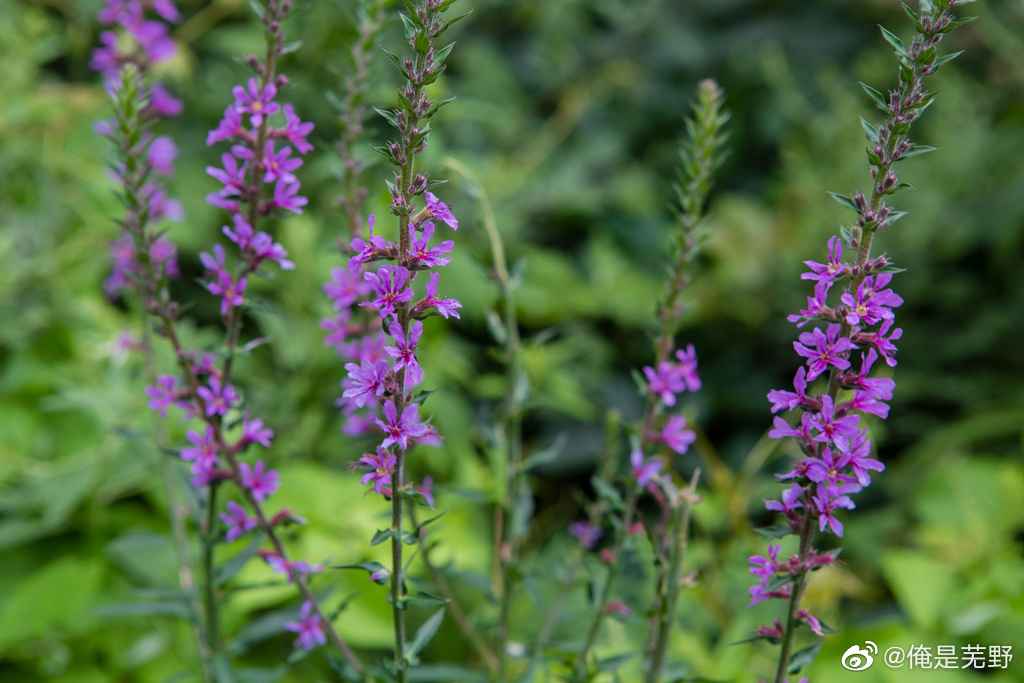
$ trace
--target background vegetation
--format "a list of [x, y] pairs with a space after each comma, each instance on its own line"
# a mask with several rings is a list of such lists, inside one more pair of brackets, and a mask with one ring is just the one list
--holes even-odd
[[[753, 681], [766, 674], [775, 651], [763, 645], [729, 645], [777, 616], [766, 604], [748, 611], [746, 558], [767, 546], [750, 528], [766, 523], [761, 500], [779, 493], [773, 476], [788, 455], [763, 438], [770, 421], [766, 392], [788, 385], [798, 364], [786, 318], [811, 290], [799, 277], [804, 259], [821, 260], [843, 212], [825, 193], [867, 186], [860, 115], [875, 116], [857, 81], [884, 88], [895, 82], [895, 63], [875, 24], [907, 34], [905, 16], [890, 0], [692, 0], [462, 0], [474, 13], [452, 29], [458, 43], [440, 89], [460, 97], [437, 120], [427, 164], [440, 177], [448, 157], [470, 169], [494, 205], [500, 230], [524, 278], [518, 300], [525, 337], [542, 337], [525, 351], [531, 389], [527, 449], [564, 442], [558, 457], [534, 469], [535, 513], [528, 550], [534, 577], [559, 574], [570, 540], [565, 532], [604, 440], [603, 415], [611, 407], [630, 419], [642, 410], [628, 371], [650, 361], [649, 338], [672, 219], [667, 208], [684, 113], [697, 80], [711, 75], [724, 86], [732, 112], [730, 155], [712, 201], [708, 237], [682, 340], [697, 345], [705, 386], [687, 408], [707, 437], [676, 466], [686, 476], [699, 464], [707, 474], [689, 563], [700, 579], [683, 597], [672, 658], [700, 680]], [[97, 39], [96, 0], [8, 0], [0, 4], [0, 495], [0, 680], [76, 683], [190, 681], [196, 659], [190, 631], [166, 591], [178, 585], [164, 465], [142, 395], [146, 375], [139, 359], [114, 353], [116, 336], [139, 325], [122, 303], [106, 301], [100, 287], [119, 208], [104, 170], [111, 151], [91, 126], [107, 113], [105, 97], [86, 60]], [[961, 671], [842, 670], [838, 660], [850, 645], [1014, 645], [1016, 660], [987, 681], [1024, 681], [1024, 514], [1022, 308], [1024, 301], [1024, 2], [995, 0], [968, 6], [981, 20], [955, 33], [946, 48], [968, 50], [932, 81], [941, 94], [917, 127], [917, 139], [942, 151], [906, 162], [907, 180], [921, 189], [897, 200], [910, 215], [881, 237], [884, 250], [907, 270], [893, 281], [906, 303], [898, 312], [903, 332], [891, 419], [872, 427], [887, 470], [846, 516], [845, 565], [814, 577], [806, 604], [838, 630], [806, 673], [818, 681], [968, 681], [975, 677]], [[279, 236], [298, 268], [264, 283], [247, 331], [274, 339], [238, 368], [249, 399], [279, 434], [269, 458], [284, 476], [280, 499], [311, 521], [293, 541], [300, 556], [349, 563], [381, 558], [366, 543], [387, 510], [344, 468], [361, 446], [341, 436], [333, 404], [343, 369], [322, 344], [318, 320], [328, 308], [319, 287], [340, 257], [331, 247], [343, 233], [332, 145], [339, 131], [325, 91], [338, 91], [353, 30], [353, 2], [312, 2], [286, 29], [304, 45], [283, 63], [299, 115], [315, 121], [319, 150], [301, 171], [312, 204], [302, 217], [282, 223]], [[428, 326], [426, 381], [441, 387], [428, 403], [447, 443], [415, 454], [413, 473], [434, 476], [449, 514], [437, 532], [461, 579], [460, 594], [483, 624], [495, 616], [487, 595], [491, 530], [487, 503], [501, 483], [487, 436], [505, 381], [484, 319], [498, 299], [477, 203], [459, 175], [441, 192], [463, 221], [445, 290], [465, 304], [461, 322]], [[202, 170], [218, 158], [203, 142], [246, 71], [234, 58], [258, 48], [262, 37], [242, 0], [178, 0], [186, 19], [176, 32], [182, 54], [163, 74], [187, 103], [185, 115], [165, 124], [182, 149], [174, 189], [189, 218], [169, 232], [181, 249], [181, 291], [202, 323], [217, 323], [216, 304], [197, 287], [197, 254], [218, 238], [224, 215], [202, 203], [215, 184]], [[227, 614], [237, 653], [249, 652], [252, 681], [272, 680], [292, 641], [273, 627], [297, 607], [291, 588], [240, 590]], [[342, 634], [362, 649], [386, 649], [391, 635], [384, 589], [344, 571], [328, 577], [338, 596], [360, 591], [339, 622]], [[518, 637], [528, 642], [552, 587], [538, 579], [516, 604]], [[446, 623], [424, 661], [474, 661], [458, 631]], [[601, 652], [618, 654], [643, 641], [638, 621], [611, 624]], [[387, 107], [393, 99], [392, 73], [377, 61], [368, 102]], [[327, 671], [316, 655], [293, 666], [283, 681], [323, 680]], [[385, 216], [384, 168], [370, 170], [370, 210]], [[586, 607], [581, 587], [557, 636], [569, 641]], [[627, 601], [644, 597], [640, 563], [622, 587]], [[259, 583], [270, 575], [254, 562], [241, 577]], [[372, 120], [367, 133], [377, 143], [385, 122]], [[198, 330], [194, 339], [214, 345], [217, 332]], [[400, 42], [394, 24], [381, 42]]]

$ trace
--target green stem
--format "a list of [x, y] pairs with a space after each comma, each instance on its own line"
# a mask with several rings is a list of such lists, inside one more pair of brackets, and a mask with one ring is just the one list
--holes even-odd
[[215, 532], [216, 526], [216, 497], [218, 481], [208, 485], [205, 515], [201, 530], [202, 542], [203, 594], [203, 602], [206, 621], [206, 641], [211, 657], [214, 661], [221, 655], [222, 645], [220, 631], [217, 594], [216, 593], [214, 551], [217, 540]]

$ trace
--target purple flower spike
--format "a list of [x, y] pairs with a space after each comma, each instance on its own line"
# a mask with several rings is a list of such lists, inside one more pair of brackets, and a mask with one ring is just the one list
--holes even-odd
[[397, 317], [395, 310], [395, 304], [409, 301], [414, 295], [413, 290], [405, 285], [409, 277], [409, 270], [401, 266], [384, 265], [380, 267], [376, 273], [368, 272], [364, 274], [364, 279], [378, 296], [373, 302], [361, 302], [359, 306], [372, 306], [378, 309], [382, 320], [393, 315]]
[[432, 216], [439, 219], [453, 229], [457, 231], [458, 227], [458, 221], [451, 212], [448, 206], [442, 202], [432, 193], [428, 191], [425, 194], [427, 204], [427, 208]]
[[260, 91], [254, 78], [250, 77], [247, 89], [237, 85], [231, 90], [236, 100], [235, 106], [239, 113], [250, 113], [250, 125], [254, 128], [260, 127], [263, 122], [263, 117], [277, 113], [281, 109], [279, 104], [272, 102], [277, 93], [276, 85], [269, 83]]
[[364, 473], [360, 480], [361, 484], [373, 483], [375, 493], [381, 494], [384, 486], [390, 486], [394, 467], [397, 461], [396, 456], [382, 446], [378, 446], [376, 455], [364, 454], [358, 462], [370, 467], [371, 471]]
[[294, 643], [295, 647], [310, 651], [326, 643], [327, 639], [323, 623], [319, 614], [313, 611], [313, 604], [307, 601], [303, 603], [299, 621], [285, 622], [282, 626], [289, 631], [298, 633], [298, 637]]
[[375, 423], [387, 434], [381, 445], [386, 448], [396, 443], [404, 450], [409, 449], [409, 438], [415, 439], [425, 435], [429, 432], [428, 427], [420, 423], [417, 404], [413, 403], [404, 407], [400, 419], [397, 414], [397, 409], [393, 401], [388, 400], [384, 403], [383, 410], [387, 423], [382, 422], [379, 418], [375, 418]]
[[257, 520], [248, 516], [243, 508], [232, 500], [227, 503], [227, 512], [223, 512], [219, 514], [220, 518], [228, 528], [225, 539], [229, 542], [233, 541], [257, 527]]
[[223, 387], [218, 377], [209, 377], [209, 387], [201, 386], [195, 391], [205, 403], [205, 413], [208, 418], [216, 415], [225, 416], [232, 404], [238, 402], [239, 398], [233, 387], [229, 384]]

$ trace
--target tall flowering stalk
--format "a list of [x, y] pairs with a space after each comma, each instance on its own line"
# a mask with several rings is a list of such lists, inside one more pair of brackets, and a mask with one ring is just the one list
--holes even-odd
[[[204, 499], [205, 509], [199, 524], [202, 542], [204, 664], [220, 678], [230, 669], [220, 635], [219, 610], [221, 580], [215, 570], [215, 547], [257, 530], [271, 542], [272, 549], [257, 551], [271, 569], [296, 584], [305, 598], [300, 621], [287, 623], [284, 628], [300, 633], [295, 646], [308, 650], [330, 639], [357, 671], [361, 664], [334, 630], [309, 587], [308, 576], [322, 570], [322, 566], [289, 559], [276, 528], [299, 519], [286, 509], [270, 514], [265, 503], [279, 487], [279, 476], [260, 459], [251, 464], [240, 458], [254, 444], [268, 449], [275, 432], [250, 413], [232, 382], [232, 360], [237, 352], [248, 278], [261, 274], [260, 267], [272, 262], [284, 269], [294, 268], [282, 246], [256, 227], [260, 219], [284, 209], [300, 212], [305, 199], [298, 195], [299, 184], [293, 173], [302, 162], [290, 158], [291, 147], [274, 148], [281, 141], [291, 142], [303, 154], [313, 147], [305, 140], [313, 125], [301, 122], [290, 106], [275, 103], [276, 89], [286, 81], [274, 71], [284, 43], [280, 23], [291, 10], [291, 3], [269, 0], [259, 9], [267, 43], [266, 59], [248, 58], [258, 77], [234, 89], [235, 101], [226, 109], [224, 119], [206, 142], [233, 141], [232, 153], [222, 156], [223, 167], [207, 170], [225, 185], [207, 200], [232, 212], [231, 224], [222, 230], [239, 251], [233, 259], [219, 243], [202, 256], [208, 291], [221, 299], [220, 311], [226, 327], [224, 347], [216, 354], [185, 348], [176, 328], [181, 307], [172, 297], [166, 279], [173, 248], [153, 249], [165, 240], [153, 231], [152, 193], [144, 192], [146, 178], [161, 161], [152, 154], [156, 142], [148, 134], [150, 104], [133, 65], [125, 67], [115, 94], [116, 125], [106, 124], [120, 151], [119, 179], [126, 203], [125, 229], [130, 236], [135, 267], [130, 273], [139, 290], [145, 310], [154, 318], [156, 331], [172, 345], [180, 374], [163, 374], [146, 391], [150, 408], [166, 417], [171, 406], [182, 410], [187, 421], [200, 421], [200, 428], [187, 430], [189, 446], [180, 450], [180, 458], [191, 465], [192, 482]], [[219, 516], [216, 503], [219, 487], [228, 481], [234, 484], [249, 509], [231, 501]], [[284, 114], [284, 126], [271, 125], [270, 117], [280, 112]], [[238, 424], [241, 434], [230, 435]], [[129, 11], [139, 3], [127, 2]]]
[[[949, 9], [973, 0], [921, 0], [919, 13], [903, 6], [918, 32], [908, 48], [896, 35], [882, 28], [883, 37], [892, 46], [899, 64], [899, 85], [886, 96], [866, 85], [862, 86], [886, 118], [879, 127], [862, 120], [869, 142], [867, 153], [871, 168], [872, 189], [868, 197], [858, 192], [849, 197], [832, 194], [841, 204], [858, 214], [855, 224], [843, 228], [841, 235], [829, 239], [826, 263], [806, 262], [810, 270], [800, 277], [816, 283], [806, 309], [788, 318], [800, 327], [812, 322], [824, 326], [800, 334], [793, 348], [806, 361], [794, 377], [794, 391], [776, 390], [769, 393], [773, 411], [801, 409], [799, 424], [791, 425], [778, 415], [768, 436], [779, 439], [792, 437], [806, 457], [779, 478], [791, 483], [778, 500], [766, 501], [766, 508], [784, 514], [786, 524], [763, 531], [776, 539], [792, 533], [799, 536], [799, 553], [785, 560], [778, 559], [780, 545], [770, 544], [767, 556], [751, 557], [751, 571], [760, 581], [750, 589], [752, 606], [772, 598], [788, 601], [785, 625], [779, 620], [754, 632], [759, 636], [781, 644], [775, 683], [783, 683], [786, 673], [797, 671], [791, 656], [796, 629], [803, 624], [819, 637], [824, 633], [821, 622], [800, 605], [810, 571], [835, 564], [837, 552], [820, 552], [813, 546], [815, 530], [843, 537], [844, 528], [838, 511], [855, 507], [852, 496], [871, 484], [871, 472], [884, 471], [884, 465], [872, 456], [872, 443], [862, 419], [866, 414], [886, 419], [895, 384], [893, 380], [870, 375], [873, 367], [880, 358], [890, 367], [895, 367], [896, 340], [901, 336], [893, 310], [904, 302], [889, 286], [895, 267], [885, 256], [870, 257], [874, 234], [906, 215], [887, 204], [885, 198], [910, 185], [900, 181], [895, 162], [933, 150], [910, 142], [909, 129], [936, 95], [923, 89], [922, 80], [960, 53], [938, 57], [937, 46], [946, 34], [971, 19], [956, 19]], [[842, 282], [842, 294], [829, 304], [830, 289]], [[856, 254], [851, 261], [843, 260], [844, 252]]]
[[[588, 663], [587, 658], [604, 618], [611, 613], [629, 614], [631, 610], [620, 601], [611, 601], [612, 588], [622, 565], [624, 552], [629, 537], [643, 530], [643, 525], [636, 522], [639, 499], [648, 492], [666, 509], [666, 517], [659, 533], [651, 534], [665, 567], [652, 613], [653, 634], [648, 645], [647, 681], [659, 681], [672, 625], [682, 563], [682, 550], [691, 506], [695, 499], [696, 473], [688, 492], [678, 490], [669, 474], [661, 472], [666, 462], [655, 454], [663, 447], [672, 454], [685, 454], [696, 438], [683, 415], [670, 413], [680, 393], [697, 390], [702, 386], [697, 373], [697, 354], [692, 344], [683, 349], [676, 348], [675, 338], [683, 313], [682, 295], [688, 285], [699, 242], [698, 228], [715, 171], [723, 159], [720, 148], [726, 139], [721, 130], [730, 116], [722, 109], [723, 95], [718, 85], [710, 79], [700, 82], [693, 118], [686, 120], [688, 141], [683, 144], [679, 182], [677, 186], [679, 230], [674, 237], [675, 254], [668, 276], [666, 295], [658, 310], [659, 333], [655, 341], [655, 365], [643, 367], [644, 379], [640, 380], [647, 400], [641, 423], [631, 430], [630, 475], [627, 480], [625, 500], [600, 480], [594, 480], [599, 490], [622, 515], [616, 522], [612, 547], [601, 552], [609, 568], [597, 599], [597, 607], [582, 647], [574, 662], [575, 679], [585, 678]], [[589, 521], [576, 523], [572, 531], [584, 547], [594, 547], [601, 530]]]
[[[398, 219], [397, 242], [373, 234], [374, 216], [370, 216], [368, 240], [357, 237], [351, 241], [352, 255], [347, 268], [332, 272], [337, 287], [326, 288], [340, 314], [324, 326], [335, 325], [332, 335], [338, 344], [347, 344], [349, 316], [344, 311], [357, 303], [377, 313], [368, 350], [356, 349], [360, 363], [350, 362], [341, 405], [350, 414], [351, 431], [384, 434], [374, 453], [365, 453], [353, 466], [363, 472], [362, 483], [371, 484], [376, 492], [391, 497], [392, 519], [390, 528], [378, 533], [373, 543], [391, 539], [392, 569], [370, 578], [389, 583], [394, 627], [394, 675], [399, 683], [406, 681], [406, 671], [425, 642], [417, 636], [414, 647], [406, 644], [405, 612], [409, 599], [406, 593], [403, 544], [419, 537], [422, 528], [404, 531], [403, 501], [408, 498], [433, 503], [429, 490], [405, 482], [406, 452], [415, 444], [439, 445], [442, 437], [420, 416], [420, 406], [426, 395], [412, 392], [425, 378], [416, 356], [426, 318], [437, 315], [458, 317], [459, 302], [439, 295], [439, 268], [449, 264], [454, 241], [431, 244], [438, 223], [457, 230], [458, 222], [447, 206], [430, 191], [427, 174], [417, 171], [416, 160], [426, 147], [430, 130], [428, 120], [444, 103], [429, 98], [425, 88], [436, 81], [454, 44], [438, 48], [435, 43], [450, 25], [441, 15], [454, 0], [425, 0], [417, 4], [407, 3], [410, 13], [401, 15], [412, 54], [402, 58], [384, 50], [408, 80], [399, 89], [399, 106], [391, 110], [376, 110], [398, 131], [398, 137], [378, 149], [397, 169], [389, 187], [391, 211]], [[423, 296], [419, 299], [411, 286], [422, 272], [427, 275]], [[416, 201], [423, 194], [426, 206], [417, 211]], [[436, 630], [441, 613], [427, 621]], [[357, 410], [369, 412], [361, 419], [351, 419]], [[387, 261], [374, 270], [365, 264]]]

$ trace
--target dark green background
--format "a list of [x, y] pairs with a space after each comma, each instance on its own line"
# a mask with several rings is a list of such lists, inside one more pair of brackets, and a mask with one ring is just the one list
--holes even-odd
[[[436, 95], [459, 97], [437, 117], [425, 167], [443, 178], [449, 156], [472, 171], [493, 203], [511, 258], [524, 262], [519, 307], [525, 337], [550, 329], [553, 338], [524, 352], [531, 383], [528, 450], [568, 437], [563, 453], [534, 477], [538, 513], [526, 547], [540, 605], [525, 591], [516, 606], [514, 639], [531, 640], [569, 546], [564, 526], [579, 515], [577, 497], [603, 444], [603, 414], [612, 406], [631, 419], [642, 410], [628, 371], [650, 362], [649, 339], [673, 222], [668, 209], [682, 119], [699, 78], [718, 78], [731, 108], [729, 155], [712, 198], [705, 245], [680, 341], [697, 346], [705, 388], [684, 403], [709, 440], [677, 464], [686, 475], [700, 464], [706, 476], [688, 567], [701, 573], [698, 587], [684, 593], [671, 657], [709, 680], [752, 681], [768, 674], [775, 650], [763, 644], [730, 646], [751, 628], [781, 616], [781, 604], [747, 609], [747, 557], [767, 547], [750, 529], [771, 522], [760, 501], [781, 491], [773, 477], [790, 455], [763, 438], [770, 421], [767, 390], [787, 387], [798, 364], [786, 315], [802, 305], [811, 287], [799, 278], [803, 259], [825, 260], [827, 239], [849, 215], [825, 193], [868, 186], [861, 116], [879, 120], [856, 81], [883, 89], [895, 83], [895, 63], [875, 25], [880, 22], [906, 39], [908, 23], [895, 2], [710, 0], [694, 2], [592, 0], [460, 1], [472, 13], [450, 32], [458, 42]], [[197, 665], [190, 630], [169, 616], [117, 614], [177, 585], [162, 466], [142, 392], [146, 374], [137, 358], [112, 359], [113, 338], [140, 322], [100, 292], [119, 208], [105, 173], [112, 149], [90, 129], [108, 111], [102, 89], [87, 67], [99, 2], [8, 0], [0, 6], [0, 677], [4, 681], [165, 681]], [[1024, 182], [1024, 3], [1005, 1], [968, 5], [982, 20], [959, 30], [943, 47], [968, 51], [929, 82], [941, 93], [915, 129], [915, 141], [942, 149], [903, 163], [904, 178], [919, 189], [894, 200], [909, 215], [875, 241], [905, 271], [892, 284], [906, 301], [891, 418], [870, 425], [886, 470], [846, 516], [845, 565], [815, 576], [805, 604], [836, 629], [807, 673], [813, 681], [973, 681], [959, 671], [842, 670], [838, 660], [850, 645], [1014, 645], [1016, 661], [989, 681], [1024, 681], [1024, 468], [1021, 463]], [[290, 543], [299, 556], [343, 564], [383, 558], [367, 541], [387, 513], [344, 467], [365, 446], [342, 438], [333, 404], [343, 369], [321, 342], [318, 319], [328, 311], [320, 285], [341, 258], [331, 246], [343, 233], [332, 147], [339, 130], [324, 91], [339, 89], [352, 32], [352, 2], [316, 2], [285, 24], [288, 36], [305, 42], [280, 65], [293, 84], [281, 95], [316, 126], [314, 151], [299, 173], [311, 200], [306, 214], [273, 226], [298, 268], [254, 286], [262, 304], [247, 317], [246, 335], [270, 335], [274, 342], [239, 364], [239, 382], [250, 404], [279, 434], [269, 458], [285, 481], [275, 503], [289, 505], [311, 521]], [[423, 355], [428, 385], [441, 387], [427, 403], [447, 443], [413, 456], [413, 475], [433, 474], [451, 511], [437, 532], [463, 577], [461, 595], [484, 626], [496, 612], [470, 578], [489, 573], [491, 528], [485, 500], [496, 495], [500, 477], [485, 436], [505, 388], [484, 316], [498, 302], [478, 206], [458, 176], [439, 192], [461, 218], [453, 262], [442, 274], [443, 292], [464, 302], [462, 321], [429, 320]], [[189, 218], [169, 231], [181, 250], [181, 298], [196, 300], [193, 345], [218, 343], [216, 303], [196, 286], [198, 250], [209, 249], [226, 217], [202, 202], [217, 184], [202, 171], [225, 150], [205, 147], [205, 136], [247, 74], [235, 58], [262, 49], [261, 34], [244, 2], [181, 0], [180, 57], [160, 72], [186, 102], [186, 114], [163, 125], [183, 149], [173, 187]], [[340, 632], [372, 655], [389, 645], [390, 613], [383, 590], [357, 575], [334, 572], [321, 585], [363, 592], [339, 621]], [[291, 588], [239, 591], [226, 613], [228, 633], [245, 641], [258, 617], [295, 604]], [[424, 659], [473, 661], [457, 630], [448, 622]], [[600, 653], [635, 651], [644, 641], [638, 623], [609, 625]], [[276, 634], [240, 662], [271, 669], [288, 656], [291, 637]], [[368, 102], [391, 107], [396, 76], [377, 58]], [[382, 165], [369, 170], [370, 208], [387, 225]], [[648, 590], [639, 564], [622, 584], [624, 597], [641, 612]], [[581, 585], [558, 637], [576, 638], [586, 612]], [[294, 666], [286, 681], [325, 680], [320, 654]], [[267, 569], [254, 561], [241, 580], [265, 581]], [[401, 50], [399, 30], [393, 23], [380, 42]], [[383, 120], [371, 119], [368, 143], [383, 141]], [[180, 441], [184, 428], [171, 421], [170, 438]]]

